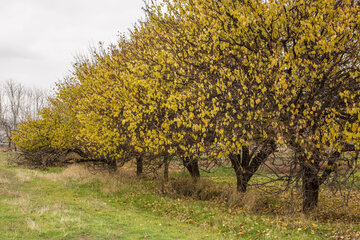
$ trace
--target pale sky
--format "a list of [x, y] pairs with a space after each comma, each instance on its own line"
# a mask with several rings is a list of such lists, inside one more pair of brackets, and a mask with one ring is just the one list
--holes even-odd
[[57, 81], [63, 78], [70, 71], [75, 55], [86, 54], [90, 46], [96, 46], [99, 41], [115, 44], [119, 33], [127, 33], [137, 20], [145, 18], [142, 9], [143, 5], [143, 0], [0, 0], [0, 81], [12, 79], [29, 87], [34, 87], [46, 89], [52, 89]]

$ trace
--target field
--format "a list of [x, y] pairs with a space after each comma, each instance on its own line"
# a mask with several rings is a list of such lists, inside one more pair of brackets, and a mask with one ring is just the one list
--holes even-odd
[[[66, 168], [51, 168], [47, 170], [33, 170], [17, 167], [7, 161], [12, 156], [8, 153], [0, 153], [0, 239], [328, 239], [360, 239], [360, 220], [359, 193], [354, 190], [353, 197], [346, 206], [341, 206], [341, 198], [337, 196], [326, 198], [327, 192], [322, 192], [319, 209], [310, 216], [304, 216], [295, 209], [291, 214], [285, 211], [288, 207], [282, 198], [260, 194], [251, 189], [247, 195], [241, 197], [233, 193], [230, 185], [234, 180], [229, 169], [221, 168], [211, 174], [203, 173], [204, 177], [194, 188], [209, 189], [190, 196], [176, 194], [185, 190], [170, 191], [180, 185], [182, 181], [189, 181], [183, 173], [172, 174], [172, 181], [165, 185], [158, 180], [138, 179], [133, 176], [132, 169], [120, 169], [116, 174], [102, 173], [94, 174], [82, 165], [73, 165]], [[226, 200], [221, 198], [222, 194], [211, 200], [198, 200], [211, 198], [213, 192], [229, 187]], [[220, 186], [214, 190], [212, 185]]]

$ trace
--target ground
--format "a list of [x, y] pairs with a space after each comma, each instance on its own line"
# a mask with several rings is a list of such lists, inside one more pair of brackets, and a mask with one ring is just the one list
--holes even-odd
[[[132, 175], [125, 171], [120, 171], [115, 174], [101, 173], [94, 174], [82, 165], [75, 165], [65, 168], [51, 168], [47, 170], [32, 170], [12, 165], [7, 160], [12, 157], [10, 153], [0, 153], [0, 239], [309, 239], [340, 238], [355, 239], [360, 236], [360, 228], [356, 220], [344, 222], [328, 218], [328, 222], [297, 214], [292, 216], [271, 214], [259, 211], [255, 212], [250, 207], [240, 206], [231, 206], [226, 202], [197, 200], [192, 197], [179, 196], [166, 192], [159, 182], [136, 178]], [[221, 182], [221, 176], [225, 174], [226, 170], [214, 175], [214, 181]], [[256, 201], [261, 199], [248, 197], [247, 201]]]

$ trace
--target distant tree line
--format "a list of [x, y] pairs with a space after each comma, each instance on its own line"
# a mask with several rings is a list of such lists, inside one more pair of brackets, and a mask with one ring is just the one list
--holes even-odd
[[47, 93], [41, 89], [33, 88], [28, 88], [21, 84], [13, 80], [8, 80], [0, 83], [0, 140], [4, 145], [5, 143], [11, 148], [17, 148], [13, 141], [12, 136], [14, 131], [18, 130], [18, 126], [19, 122], [24, 121], [31, 119], [38, 120], [40, 110], [47, 106]]
[[[195, 180], [200, 177], [200, 168], [228, 161], [234, 170], [237, 181], [236, 189], [240, 192], [245, 192], [254, 174], [262, 167], [266, 168], [276, 180], [288, 186], [300, 180], [303, 199], [303, 211], [308, 212], [317, 206], [320, 187], [326, 183], [341, 183], [359, 169], [358, 158], [360, 143], [360, 10], [358, 1], [321, 0], [301, 1], [280, 0], [272, 1], [165, 0], [150, 2], [145, 8], [146, 20], [138, 22], [127, 37], [121, 35], [117, 44], [108, 47], [101, 45], [91, 51], [91, 56], [78, 58], [69, 77], [58, 84], [55, 96], [50, 102], [50, 107], [44, 108], [38, 119], [32, 118], [22, 122], [14, 138], [21, 150], [29, 155], [41, 153], [57, 157], [74, 151], [86, 159], [105, 165], [114, 170], [132, 159], [136, 159], [138, 176], [146, 168], [153, 169], [164, 168], [164, 178], [168, 179], [169, 162], [181, 163]], [[280, 149], [287, 149], [290, 155], [283, 161], [269, 159]]]

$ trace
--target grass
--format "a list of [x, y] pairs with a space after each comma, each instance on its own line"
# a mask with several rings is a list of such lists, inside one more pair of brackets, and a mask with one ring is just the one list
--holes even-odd
[[131, 197], [130, 186], [122, 187], [116, 187], [116, 194], [112, 188], [104, 186], [106, 182], [116, 183], [119, 179], [115, 179], [110, 176], [94, 176], [81, 167], [73, 167], [62, 172], [57, 171], [45, 171], [47, 172], [10, 167], [5, 163], [3, 154], [1, 161], [0, 170], [1, 181], [0, 208], [0, 239], [204, 239], [217, 239], [221, 237], [218, 233], [209, 232], [205, 229], [157, 215], [143, 208], [136, 208], [134, 203], [129, 203]]
[[[171, 184], [161, 187], [161, 183], [136, 178], [126, 168], [113, 175], [103, 173], [93, 174], [81, 165], [74, 165], [67, 168], [51, 168], [45, 171], [25, 169], [9, 165], [6, 159], [10, 157], [3, 153], [0, 157], [0, 223], [0, 239], [318, 239], [348, 237], [360, 237], [360, 228], [357, 221], [328, 221], [318, 220], [298, 214], [294, 215], [278, 215], [265, 213], [263, 204], [267, 201], [274, 201], [275, 205], [282, 202], [262, 196], [251, 190], [244, 198], [247, 204], [234, 207], [220, 201], [200, 201], [190, 197], [179, 196], [168, 191]], [[217, 173], [205, 175], [205, 179], [201, 186], [206, 187], [214, 182], [222, 186], [222, 178], [228, 178], [228, 169], [214, 169]], [[259, 204], [261, 211], [253, 211]]]

